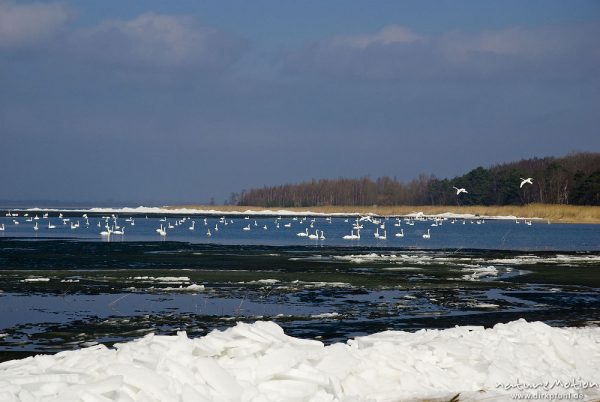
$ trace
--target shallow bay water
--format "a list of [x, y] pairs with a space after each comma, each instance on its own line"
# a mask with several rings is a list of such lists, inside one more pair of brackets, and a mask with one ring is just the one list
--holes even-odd
[[[382, 223], [362, 222], [361, 240], [347, 241], [341, 237], [350, 233], [353, 218], [309, 218], [300, 224], [302, 218], [250, 217], [207, 218], [195, 217], [194, 231], [190, 230], [192, 218], [180, 224], [181, 217], [135, 217], [133, 226], [121, 216], [116, 223], [126, 228], [124, 236], [112, 235], [110, 241], [99, 236], [98, 221], [105, 225], [106, 219], [90, 216], [88, 227], [81, 215], [72, 215], [67, 224], [52, 216], [46, 221], [40, 217], [36, 234], [31, 225], [21, 216], [16, 226], [11, 218], [1, 218], [7, 228], [0, 236], [0, 360], [30, 353], [51, 353], [100, 343], [111, 344], [151, 333], [172, 334], [181, 329], [196, 337], [239, 321], [274, 320], [293, 336], [320, 339], [328, 343], [389, 329], [412, 330], [470, 325], [488, 326], [521, 318], [562, 326], [596, 325], [600, 319], [600, 228], [592, 225], [562, 225], [505, 221], [416, 221], [411, 222], [382, 219]], [[323, 229], [325, 240], [302, 238], [295, 233]], [[155, 231], [156, 227], [176, 224], [163, 240]], [[376, 239], [372, 234], [387, 232], [387, 240]], [[428, 241], [421, 236], [429, 229], [432, 237]], [[49, 221], [58, 226], [54, 229], [46, 229]], [[403, 229], [403, 238], [392, 235]], [[70, 229], [79, 220], [80, 228]], [[212, 227], [210, 238], [204, 233]]]

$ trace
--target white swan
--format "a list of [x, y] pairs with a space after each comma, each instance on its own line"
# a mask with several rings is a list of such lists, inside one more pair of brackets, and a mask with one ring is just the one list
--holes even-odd
[[426, 233], [421, 236], [425, 239], [430, 239], [431, 235], [430, 236], [430, 231], [428, 228], [427, 233]]
[[396, 237], [404, 237], [403, 229], [402, 228], [400, 232], [395, 234]]
[[306, 227], [305, 232], [301, 232], [297, 233], [297, 236], [302, 237], [308, 237], [308, 227], [307, 229]]
[[458, 188], [453, 186], [453, 187], [456, 191], [456, 195], [458, 195], [462, 193], [468, 194], [468, 191], [464, 188]]
[[163, 228], [163, 226], [161, 223], [160, 228], [156, 229], [156, 231], [161, 237], [165, 237], [166, 235], [166, 228]]
[[319, 238], [321, 240], [325, 240], [324, 232], [321, 230], [321, 234]]
[[245, 227], [243, 227], [243, 230], [246, 231], [250, 231], [251, 229], [250, 224], [249, 224]]
[[356, 235], [354, 234], [354, 230], [352, 230], [350, 235], [347, 235], [343, 236], [343, 239], [348, 240], [356, 240], [360, 239], [360, 232], [358, 229]]
[[208, 237], [212, 236], [210, 229], [209, 227], [206, 234]]
[[520, 188], [521, 188], [526, 184], [532, 184], [533, 178], [529, 178], [523, 179], [525, 178], [519, 178], [522, 180], [520, 184]]
[[374, 237], [377, 238], [381, 237], [380, 236], [379, 231], [379, 227], [377, 227], [375, 234], [374, 232]]
[[195, 230], [195, 221], [192, 221], [192, 225], [189, 227], [189, 231], [190, 229], [191, 231]]
[[38, 231], [39, 230], [38, 223], [39, 222], [36, 222], [34, 227], [33, 228], [34, 231]]
[[121, 227], [123, 228], [119, 230], [113, 230], [113, 232], [112, 233], [116, 235], [124, 235], [125, 229], [125, 227]]
[[3, 223], [0, 227], [0, 231], [5, 231], [5, 226]]
[[378, 239], [381, 240], [387, 240], [387, 232], [388, 231], [384, 230], [384, 234], [383, 235], [379, 235]]
[[106, 226], [106, 230], [101, 232], [100, 233], [101, 236], [108, 237], [112, 234], [112, 231], [110, 227]]
[[48, 229], [55, 229], [56, 227], [56, 226], [51, 224], [49, 220], [48, 225]]
[[319, 230], [315, 230], [315, 234], [311, 234], [307, 237], [310, 239], [311, 239], [315, 240], [319, 238], [318, 231]]

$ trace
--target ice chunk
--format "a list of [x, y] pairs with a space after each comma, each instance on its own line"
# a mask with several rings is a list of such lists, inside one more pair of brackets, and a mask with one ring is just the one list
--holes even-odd
[[[117, 344], [113, 350], [100, 345], [85, 349], [0, 363], [0, 401], [52, 400], [69, 401], [152, 401], [175, 400], [187, 401], [220, 400], [276, 401], [283, 400], [344, 401], [449, 399], [459, 391], [463, 400], [506, 400], [513, 392], [509, 386], [516, 382], [532, 384], [548, 381], [580, 379], [594, 382], [600, 362], [600, 327], [554, 328], [542, 323], [518, 320], [487, 329], [467, 326], [440, 330], [421, 330], [416, 332], [386, 331], [327, 346], [320, 342], [287, 336], [279, 326], [272, 322], [241, 323], [224, 331], [214, 331], [201, 338], [189, 339], [183, 331], [174, 336], [149, 335], [131, 342]], [[588, 399], [600, 399], [600, 385], [595, 385], [579, 391]]]

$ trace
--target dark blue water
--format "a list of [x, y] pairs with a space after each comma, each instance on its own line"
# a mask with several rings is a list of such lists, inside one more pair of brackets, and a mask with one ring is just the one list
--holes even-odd
[[[504, 250], [564, 250], [581, 251], [600, 250], [600, 225], [568, 224], [549, 224], [544, 221], [534, 221], [529, 226], [521, 219], [518, 224], [513, 220], [446, 220], [437, 222], [430, 220], [414, 220], [411, 226], [404, 220], [398, 221], [392, 218], [381, 218], [381, 223], [375, 224], [368, 221], [361, 221], [360, 240], [344, 240], [343, 236], [351, 234], [354, 218], [342, 218], [308, 217], [304, 221], [302, 216], [295, 217], [253, 217], [246, 219], [238, 216], [221, 219], [213, 217], [196, 217], [170, 216], [166, 217], [122, 216], [106, 220], [96, 216], [85, 219], [79, 214], [65, 214], [64, 218], [70, 221], [64, 222], [54, 213], [47, 219], [31, 220], [35, 214], [29, 217], [0, 217], [0, 226], [4, 223], [5, 230], [0, 232], [0, 237], [37, 238], [63, 238], [118, 242], [125, 241], [174, 241], [198, 243], [234, 245], [311, 246], [345, 246], [435, 249], [481, 249]], [[107, 225], [124, 228], [124, 235], [100, 236]], [[296, 234], [306, 233], [324, 235], [324, 240], [300, 237]], [[162, 225], [166, 228], [167, 236], [162, 238], [155, 230]], [[374, 236], [376, 232], [387, 235], [385, 240]], [[430, 234], [429, 240], [422, 237], [428, 229]], [[402, 229], [404, 237], [396, 236]], [[38, 231], [32, 229], [37, 221]], [[56, 226], [53, 230], [48, 228], [49, 224]], [[78, 224], [79, 228], [70, 228], [74, 224]], [[189, 230], [194, 220], [194, 230]], [[242, 230], [249, 225], [250, 230]], [[128, 220], [133, 219], [134, 226]]]
[[[200, 336], [213, 329], [232, 325], [237, 321], [274, 320], [291, 335], [333, 342], [388, 329], [448, 328], [457, 325], [492, 325], [521, 318], [561, 326], [597, 325], [600, 321], [600, 225], [574, 225], [506, 220], [414, 220], [381, 219], [380, 223], [361, 221], [361, 240], [347, 240], [342, 237], [351, 233], [354, 218], [296, 217], [245, 217], [123, 216], [108, 218], [109, 227], [125, 227], [125, 235], [100, 236], [108, 220], [97, 215], [84, 219], [81, 213], [65, 213], [62, 221], [56, 212], [45, 218], [0, 216], [0, 274], [0, 361], [26, 354], [74, 349], [99, 342], [110, 344], [131, 339], [150, 332], [169, 334], [185, 329], [190, 336]], [[326, 239], [310, 239], [296, 234], [305, 232], [323, 234]], [[167, 228], [166, 238], [155, 232], [162, 225]], [[386, 240], [374, 238], [375, 232], [388, 235]], [[422, 238], [429, 229], [430, 239]], [[404, 237], [394, 236], [402, 230]], [[37, 221], [39, 230], [32, 230]]]

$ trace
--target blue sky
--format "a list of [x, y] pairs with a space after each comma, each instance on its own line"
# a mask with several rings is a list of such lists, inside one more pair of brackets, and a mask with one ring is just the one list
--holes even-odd
[[600, 97], [600, 2], [596, 1], [233, 1], [0, 1], [0, 200], [39, 199], [102, 201], [206, 202], [213, 196], [219, 201], [244, 188], [319, 178], [390, 175], [408, 181], [422, 172], [448, 178], [474, 168], [534, 156], [563, 155], [571, 151], [600, 151], [599, 113]]

